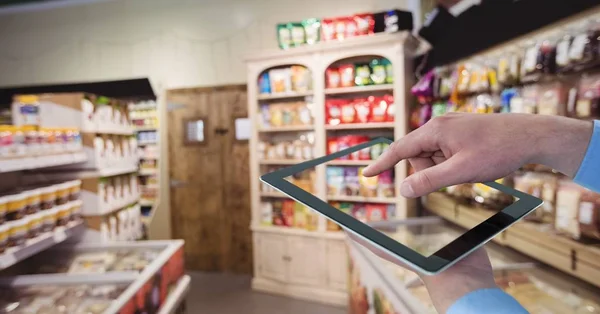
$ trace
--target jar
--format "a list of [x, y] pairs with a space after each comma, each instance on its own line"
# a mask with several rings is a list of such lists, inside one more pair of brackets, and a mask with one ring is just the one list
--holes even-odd
[[81, 213], [82, 201], [78, 200], [70, 203], [71, 208], [70, 209], [70, 219], [73, 221], [77, 221], [81, 219]]
[[55, 186], [49, 186], [40, 189], [41, 197], [41, 210], [48, 210], [52, 208], [56, 205], [57, 192]]
[[0, 224], [4, 223], [6, 219], [7, 209], [7, 196], [0, 196]]
[[27, 202], [26, 213], [28, 215], [33, 214], [39, 212], [41, 209], [41, 194], [40, 189], [33, 189], [26, 192], [27, 197], [26, 204]]
[[2, 224], [4, 225], [0, 225], [0, 254], [5, 252], [6, 248], [7, 248], [8, 242], [9, 226], [6, 224]]
[[53, 152], [57, 151], [57, 141], [56, 136], [54, 132], [54, 129], [48, 128], [44, 128], [43, 130], [47, 139], [47, 144], [45, 151], [54, 153]]
[[27, 216], [29, 218], [28, 225], [28, 238], [31, 239], [36, 237], [42, 232], [43, 216], [44, 214], [40, 212]]
[[42, 220], [43, 218], [42, 231], [45, 232], [49, 232], [55, 229], [56, 224], [58, 209], [57, 207], [53, 207], [52, 209], [47, 210], [43, 212], [42, 211], [43, 215]]
[[26, 204], [26, 200], [27, 196], [23, 193], [19, 194], [10, 195], [6, 197], [7, 205], [7, 209], [6, 220], [11, 221], [19, 220], [25, 216]]
[[63, 226], [67, 225], [70, 220], [70, 216], [71, 206], [68, 204], [64, 204], [66, 205], [61, 205], [56, 207], [57, 212], [56, 215], [56, 225], [59, 226]]
[[66, 150], [67, 141], [63, 129], [62, 129], [57, 128], [53, 130], [56, 141], [54, 146], [55, 148], [54, 152], [57, 153], [64, 153]]
[[82, 184], [81, 180], [73, 180], [75, 181], [70, 181], [69, 190], [69, 197], [70, 201], [75, 201], [79, 200], [81, 191], [81, 184]]
[[70, 184], [68, 183], [61, 183], [63, 184], [58, 184], [54, 185], [54, 186], [56, 190], [56, 204], [59, 205], [63, 205], [69, 202], [70, 196]]
[[11, 128], [13, 135], [14, 155], [12, 156], [20, 157], [25, 156], [27, 152], [27, 148], [25, 142], [25, 136], [21, 127], [13, 127]]
[[24, 244], [26, 240], [28, 231], [28, 221], [25, 219], [21, 219], [17, 220], [8, 222], [9, 227], [8, 236], [8, 247], [13, 247], [20, 246]]
[[14, 156], [14, 145], [12, 127], [10, 126], [0, 126], [0, 158], [8, 158]]
[[35, 128], [36, 127], [30, 126], [24, 126], [22, 128], [24, 135], [24, 141], [27, 150], [26, 153], [29, 156], [34, 156], [40, 153], [41, 153], [40, 148], [39, 137], [38, 133]]

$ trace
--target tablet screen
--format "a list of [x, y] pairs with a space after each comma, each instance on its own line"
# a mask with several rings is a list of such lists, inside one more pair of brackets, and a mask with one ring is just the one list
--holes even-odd
[[[415, 214], [420, 210], [406, 208], [406, 201], [399, 194], [399, 185], [402, 181], [397, 179], [393, 168], [373, 177], [365, 177], [362, 170], [388, 147], [386, 143], [380, 143], [302, 170], [285, 177], [293, 185], [309, 193], [343, 213], [365, 224], [371, 224], [405, 217], [403, 211], [410, 210]], [[462, 206], [466, 215], [461, 215], [464, 224], [470, 228], [476, 226], [516, 201], [515, 197], [480, 183], [449, 187], [424, 197], [429, 203], [425, 207], [431, 206], [435, 212], [445, 210], [445, 214], [454, 215], [454, 209], [449, 207], [444, 198], [452, 198]], [[377, 227], [373, 228], [425, 257], [429, 257], [464, 234], [468, 229], [457, 229], [453, 232], [447, 232], [448, 228], [444, 228], [436, 224], [427, 224], [423, 225], [401, 225], [392, 229]], [[327, 220], [325, 228], [329, 231], [339, 230], [334, 221]], [[319, 180], [320, 175], [325, 178]], [[419, 204], [422, 210], [426, 210]]]

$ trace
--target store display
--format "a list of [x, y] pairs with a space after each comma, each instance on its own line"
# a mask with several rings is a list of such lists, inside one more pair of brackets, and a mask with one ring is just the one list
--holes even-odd
[[376, 84], [388, 84], [393, 82], [393, 73], [391, 63], [386, 58], [376, 58], [368, 63], [342, 64], [328, 68], [325, 73], [326, 77], [326, 88], [331, 89], [342, 87], [363, 86]]
[[366, 98], [342, 99], [330, 98], [325, 101], [326, 119], [326, 123], [330, 125], [334, 125], [352, 123], [362, 123], [394, 121], [395, 110], [394, 99], [392, 95], [385, 95], [381, 97], [371, 96]]
[[88, 216], [102, 215], [109, 213], [133, 203], [137, 202], [140, 196], [140, 189], [138, 179], [136, 174], [132, 173], [130, 174], [113, 176], [109, 177], [98, 177], [82, 179], [81, 199], [84, 203], [82, 214]]
[[272, 128], [290, 126], [312, 125], [314, 117], [312, 110], [312, 105], [311, 101], [303, 101], [301, 102], [289, 102], [265, 104], [261, 106], [261, 126], [264, 128]]
[[369, 197], [392, 198], [395, 196], [393, 181], [393, 175], [391, 171], [387, 171], [375, 177], [366, 178], [362, 174], [363, 167], [345, 167], [327, 166], [327, 178], [328, 196], [356, 196]]

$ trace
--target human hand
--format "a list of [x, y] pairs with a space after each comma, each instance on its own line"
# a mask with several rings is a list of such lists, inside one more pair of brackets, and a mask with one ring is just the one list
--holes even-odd
[[418, 197], [438, 190], [445, 187], [463, 183], [488, 182], [506, 176], [527, 163], [543, 164], [572, 177], [579, 168], [590, 140], [593, 128], [593, 122], [560, 117], [526, 114], [496, 114], [490, 115], [458, 113], [450, 113], [443, 116], [434, 118], [421, 127], [393, 143], [385, 153], [363, 171], [364, 176], [374, 176], [391, 167], [406, 158], [417, 172], [405, 178], [400, 188], [401, 194], [406, 197]]
[[[484, 248], [480, 248], [468, 255], [446, 270], [436, 275], [428, 275], [417, 273], [425, 285], [428, 291], [436, 309], [440, 313], [446, 313], [447, 309], [459, 299], [463, 296], [471, 292], [482, 289], [497, 288], [494, 280], [492, 268], [488, 255]], [[395, 264], [401, 267], [413, 270], [411, 268], [380, 248], [373, 245], [369, 242], [349, 232], [346, 234], [354, 241], [366, 248], [379, 257]]]

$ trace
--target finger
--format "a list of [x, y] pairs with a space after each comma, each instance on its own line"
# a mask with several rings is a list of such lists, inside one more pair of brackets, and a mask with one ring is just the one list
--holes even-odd
[[414, 158], [410, 158], [408, 159], [412, 167], [413, 167], [416, 172], [421, 171], [425, 169], [430, 167], [435, 166], [436, 163], [429, 157], [418, 157]]
[[376, 161], [364, 169], [363, 174], [368, 177], [375, 176], [388, 169], [392, 168], [395, 164], [404, 159], [415, 157], [422, 153], [424, 150], [431, 151], [435, 140], [433, 136], [425, 136], [427, 131], [424, 126], [408, 134], [402, 138], [392, 143], [386, 152], [379, 157]]
[[449, 159], [439, 164], [415, 173], [406, 178], [402, 183], [400, 189], [401, 194], [405, 197], [412, 198], [422, 196], [448, 186], [469, 182], [473, 176], [469, 171], [469, 167], [467, 159], [459, 155], [455, 155]]

